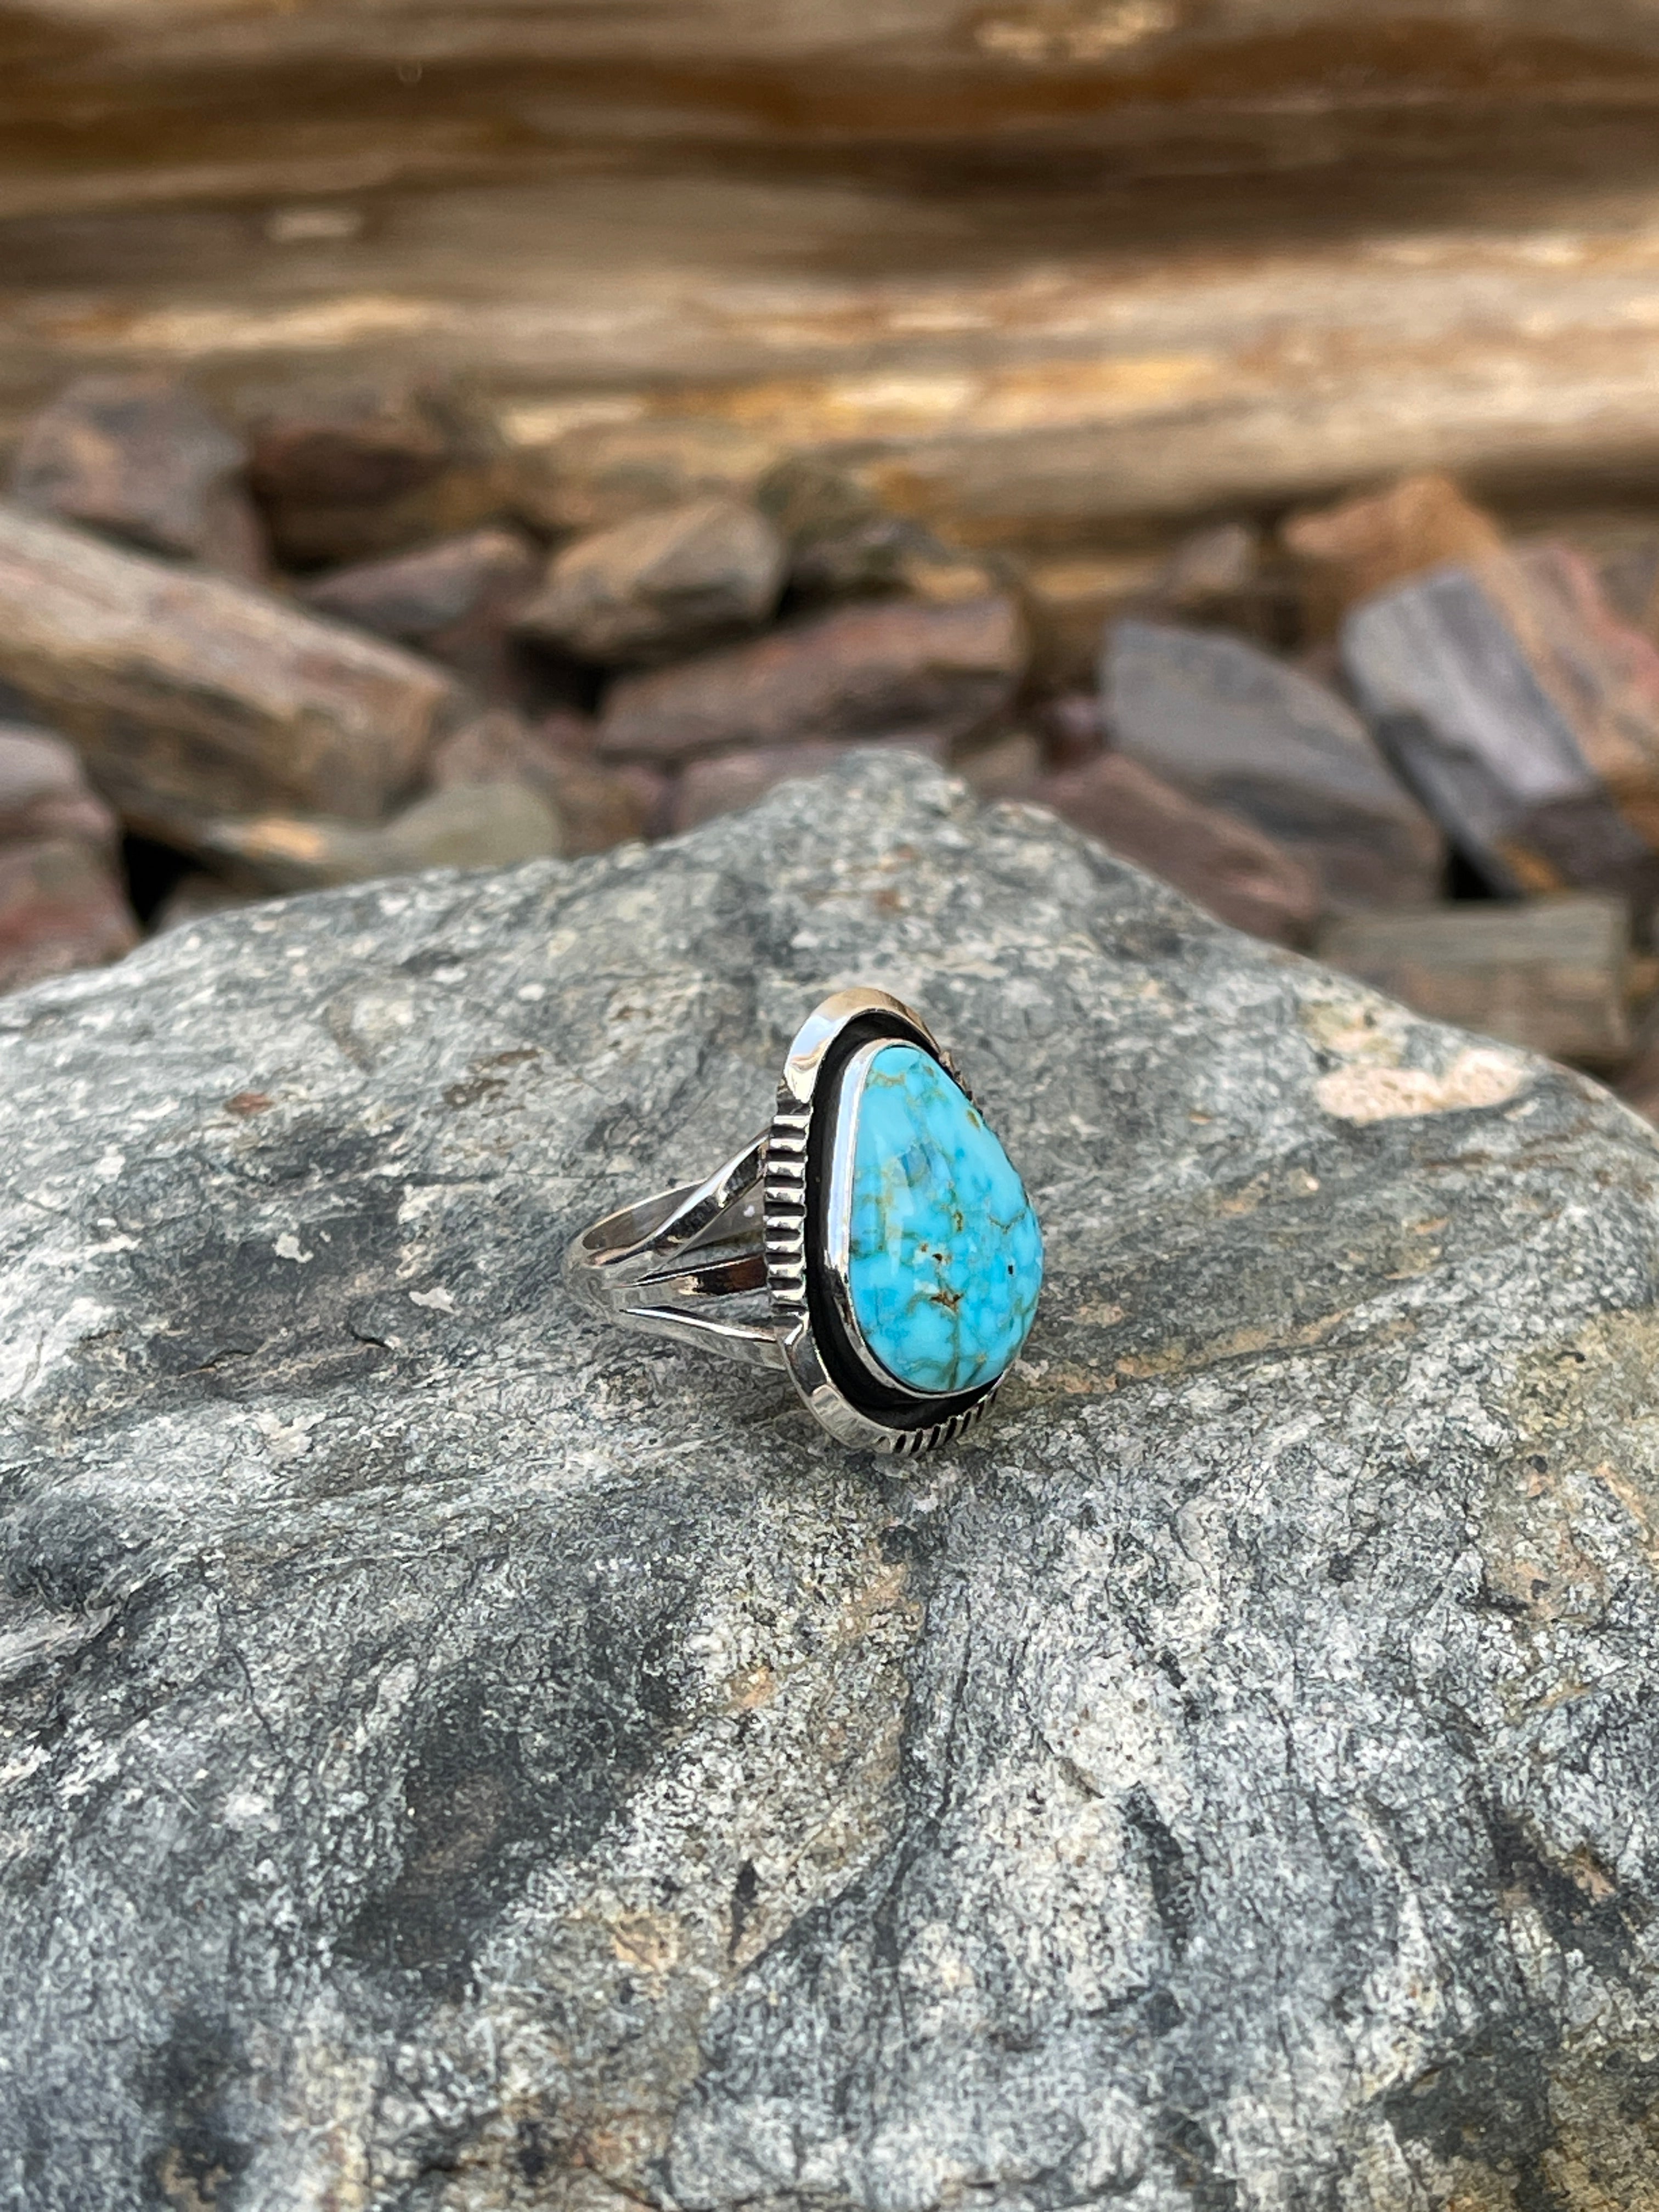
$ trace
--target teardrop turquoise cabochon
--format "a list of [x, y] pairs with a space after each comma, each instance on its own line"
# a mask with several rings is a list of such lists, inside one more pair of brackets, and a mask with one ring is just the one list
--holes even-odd
[[1034, 1321], [1042, 1276], [1041, 1232], [1023, 1184], [1000, 1143], [962, 1090], [932, 1057], [914, 1045], [895, 1042], [872, 1056], [858, 1099], [851, 1196], [848, 1279], [854, 1315], [869, 1350], [894, 1376], [914, 1389], [944, 1395], [975, 1389], [1003, 1372], [1024, 1343]]

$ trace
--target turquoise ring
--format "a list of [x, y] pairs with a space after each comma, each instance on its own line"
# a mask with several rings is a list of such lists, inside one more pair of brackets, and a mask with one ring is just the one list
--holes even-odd
[[769, 1127], [713, 1175], [623, 1206], [593, 1223], [568, 1248], [566, 1278], [580, 1303], [605, 1319], [786, 1372], [823, 1429], [846, 1445], [909, 1455], [953, 1440], [986, 1412], [1030, 1331], [1042, 1279], [1042, 1235], [1026, 1188], [950, 1057], [918, 1013], [881, 990], [857, 988], [826, 998], [801, 1027], [788, 1050]]

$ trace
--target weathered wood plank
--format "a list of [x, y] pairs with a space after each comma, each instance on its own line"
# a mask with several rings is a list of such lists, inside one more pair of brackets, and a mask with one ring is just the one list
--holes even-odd
[[[715, 179], [617, 176], [234, 206], [201, 204], [0, 225], [0, 436], [70, 376], [92, 368], [186, 368], [244, 421], [274, 382], [305, 374], [455, 368], [477, 375], [521, 447], [703, 416], [750, 483], [786, 447], [830, 448], [854, 458], [884, 497], [963, 538], [1064, 547], [1097, 540], [1128, 518], [1178, 519], [1240, 505], [1270, 512], [1419, 466], [1454, 468], [1474, 487], [1512, 502], [1602, 484], [1626, 501], [1659, 489], [1659, 331], [1651, 319], [1659, 264], [1649, 188], [1614, 194], [1560, 191], [1500, 224], [1359, 225], [1352, 236], [1173, 237], [1156, 256], [1105, 235], [1080, 195], [1036, 205], [1017, 191], [917, 198], [878, 182], [777, 181], [731, 175]], [[343, 227], [336, 236], [289, 234], [301, 219]]]
[[[1039, 149], [1088, 155], [1119, 172], [1316, 169], [1432, 144], [1440, 160], [1529, 146], [1547, 155], [1567, 132], [1628, 133], [1659, 97], [1659, 33], [1650, 9], [1625, 0], [1586, 0], [1566, 26], [1545, 0], [1387, 0], [1361, 10], [1328, 0], [380, 0], [358, 8], [325, 0], [28, 0], [0, 22], [10, 168], [39, 174], [78, 155], [112, 173], [138, 165], [288, 167], [369, 148], [416, 167], [599, 142], [741, 149], [933, 149], [988, 165]], [[301, 137], [271, 94], [305, 98], [313, 127]]]

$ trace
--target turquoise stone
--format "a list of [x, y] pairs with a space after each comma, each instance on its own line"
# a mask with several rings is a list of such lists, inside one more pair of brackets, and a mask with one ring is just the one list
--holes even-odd
[[893, 1376], [921, 1392], [953, 1395], [987, 1383], [1004, 1370], [1024, 1343], [1034, 1320], [1042, 1275], [1042, 1243], [1036, 1219], [1022, 1183], [1001, 1146], [961, 1089], [931, 1056], [913, 1045], [894, 1042], [872, 1056], [855, 1102], [848, 1271], [853, 1310], [866, 1345]]

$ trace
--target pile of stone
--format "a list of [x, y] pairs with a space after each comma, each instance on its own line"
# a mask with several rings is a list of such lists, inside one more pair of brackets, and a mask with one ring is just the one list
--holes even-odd
[[450, 386], [285, 389], [232, 429], [186, 388], [162, 379], [95, 377], [68, 388], [24, 433], [0, 517], [0, 988], [121, 954], [140, 930], [120, 871], [120, 837], [147, 926], [164, 929], [228, 902], [450, 864], [492, 865], [681, 832], [860, 744], [903, 745], [958, 769], [984, 796], [1040, 802], [1255, 936], [1318, 953], [1428, 1012], [1659, 1092], [1644, 1023], [1659, 865], [1659, 642], [1650, 620], [1656, 556], [1638, 548], [1603, 563], [1565, 543], [1515, 543], [1446, 479], [1428, 476], [1266, 529], [1238, 522], [1200, 531], [1115, 592], [1066, 593], [1065, 569], [960, 551], [884, 509], [851, 468], [798, 456], [739, 484], [661, 468], [642, 446], [632, 466], [531, 465], [509, 450], [489, 412]]
[[[449, 864], [501, 864], [681, 830], [861, 741], [902, 742], [948, 760], [1009, 725], [1029, 665], [1024, 617], [1006, 580], [882, 514], [822, 471], [783, 467], [744, 497], [715, 488], [665, 500], [652, 477], [614, 483], [586, 528], [562, 519], [571, 488], [514, 465], [489, 414], [444, 386], [287, 391], [234, 433], [191, 392], [162, 379], [98, 376], [77, 382], [30, 423], [18, 447], [0, 516], [0, 672], [20, 732], [0, 755], [5, 908], [0, 922], [0, 988], [118, 954], [135, 939], [117, 862], [117, 828], [137, 843], [155, 927], [249, 898]], [[69, 829], [49, 811], [68, 794], [78, 810]]]
[[[1100, 708], [1115, 752], [1167, 778], [1189, 796], [1249, 822], [1304, 874], [1312, 950], [1421, 1011], [1622, 1080], [1633, 1103], [1659, 1109], [1659, 1063], [1648, 1012], [1659, 975], [1651, 954], [1659, 878], [1659, 538], [1626, 535], [1601, 552], [1554, 540], [1507, 541], [1498, 524], [1444, 478], [1427, 475], [1332, 507], [1296, 515], [1237, 564], [1231, 605], [1218, 592], [1202, 629], [1131, 617], [1109, 624], [1100, 660]], [[1271, 574], [1287, 594], [1295, 651], [1272, 653], [1245, 633]]]

